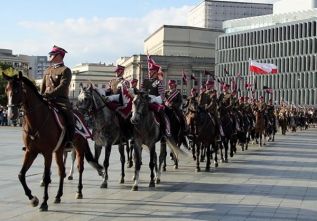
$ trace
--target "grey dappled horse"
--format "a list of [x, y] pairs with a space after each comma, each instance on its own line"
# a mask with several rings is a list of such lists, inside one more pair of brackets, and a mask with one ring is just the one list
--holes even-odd
[[[149, 187], [155, 187], [155, 181], [160, 184], [160, 178], [162, 166], [163, 162], [166, 157], [166, 145], [162, 145], [161, 147], [159, 159], [159, 167], [157, 167], [157, 155], [155, 149], [155, 144], [163, 138], [160, 127], [156, 120], [154, 111], [150, 110], [150, 98], [147, 93], [141, 92], [134, 97], [132, 108], [132, 114], [131, 121], [134, 126], [133, 131], [133, 136], [135, 140], [135, 144], [134, 148], [135, 154], [135, 182], [132, 190], [137, 190], [139, 181], [139, 174], [141, 166], [141, 150], [142, 146], [146, 146], [148, 148], [150, 155], [150, 161], [149, 166], [151, 171]], [[178, 155], [183, 153], [171, 137], [166, 137], [166, 141], [171, 150], [176, 157], [178, 157]]]
[[[95, 149], [101, 146], [105, 146], [105, 154], [104, 165], [105, 171], [104, 178], [103, 182], [100, 187], [103, 188], [108, 188], [108, 173], [109, 161], [111, 150], [112, 145], [118, 144], [119, 148], [121, 164], [121, 176], [120, 183], [124, 183], [124, 179], [125, 173], [124, 168], [125, 160], [124, 147], [123, 143], [131, 136], [132, 132], [129, 135], [129, 126], [125, 127], [121, 127], [123, 119], [119, 119], [119, 117], [116, 112], [109, 109], [104, 99], [97, 89], [91, 85], [87, 88], [81, 88], [81, 91], [78, 97], [78, 101], [77, 106], [80, 111], [88, 113], [92, 117], [93, 121], [93, 139], [95, 142]], [[131, 124], [127, 119], [125, 123]]]

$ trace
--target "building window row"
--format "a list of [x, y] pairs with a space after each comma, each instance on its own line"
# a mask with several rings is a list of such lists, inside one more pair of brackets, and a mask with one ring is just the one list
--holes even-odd
[[260, 45], [249, 47], [241, 47], [232, 49], [220, 50], [217, 51], [218, 55], [217, 58], [219, 63], [226, 62], [242, 61], [250, 59], [257, 59], [277, 58], [289, 56], [306, 55], [313, 54], [314, 57], [317, 53], [317, 38], [309, 38], [311, 39], [306, 39], [277, 43]]
[[313, 37], [317, 36], [317, 21], [311, 21], [310, 22], [306, 22], [279, 27], [273, 27], [268, 29], [255, 31], [233, 35], [223, 36], [218, 38], [217, 45], [218, 49], [224, 49], [237, 47], [254, 45], [275, 42], [291, 40], [303, 38]]

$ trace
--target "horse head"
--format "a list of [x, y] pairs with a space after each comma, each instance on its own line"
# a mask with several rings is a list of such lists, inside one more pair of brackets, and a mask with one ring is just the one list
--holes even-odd
[[7, 94], [8, 102], [7, 106], [8, 108], [8, 118], [12, 120], [16, 120], [19, 116], [19, 108], [20, 108], [25, 97], [23, 92], [22, 81], [23, 76], [21, 70], [18, 75], [10, 76], [9, 76], [4, 73], [3, 74], [4, 79], [8, 81], [8, 82], [5, 89], [6, 96]]
[[132, 104], [132, 115], [130, 120], [132, 124], [136, 125], [139, 124], [143, 117], [146, 116], [146, 115], [149, 110], [149, 106], [150, 98], [147, 92], [141, 91], [134, 97]]
[[76, 104], [77, 107], [80, 112], [83, 113], [83, 114], [92, 112], [93, 106], [93, 96], [92, 94], [93, 86], [91, 85], [87, 87], [89, 88], [83, 87], [79, 88], [81, 89], [79, 94], [78, 96], [78, 100]]

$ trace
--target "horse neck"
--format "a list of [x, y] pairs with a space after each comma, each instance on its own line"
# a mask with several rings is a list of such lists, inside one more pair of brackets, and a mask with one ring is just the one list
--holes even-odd
[[[96, 124], [94, 125], [103, 124], [112, 124], [114, 116], [114, 113], [106, 106], [104, 101], [100, 95], [95, 92], [93, 95], [93, 100], [95, 108], [97, 112], [93, 115], [95, 119], [94, 123]], [[101, 111], [100, 109], [101, 107]]]
[[35, 93], [31, 88], [25, 84], [24, 85], [25, 89], [23, 103], [22, 101], [22, 106], [24, 113], [24, 118], [26, 123], [30, 125], [42, 124], [44, 119], [48, 116], [47, 115], [50, 111], [48, 105], [45, 104]]

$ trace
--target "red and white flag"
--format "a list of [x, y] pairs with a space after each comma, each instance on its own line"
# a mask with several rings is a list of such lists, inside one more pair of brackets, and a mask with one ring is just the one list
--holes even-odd
[[255, 73], [256, 74], [274, 74], [278, 73], [278, 70], [276, 65], [275, 64], [267, 63], [261, 63], [251, 60], [249, 65], [249, 69], [250, 71]]

